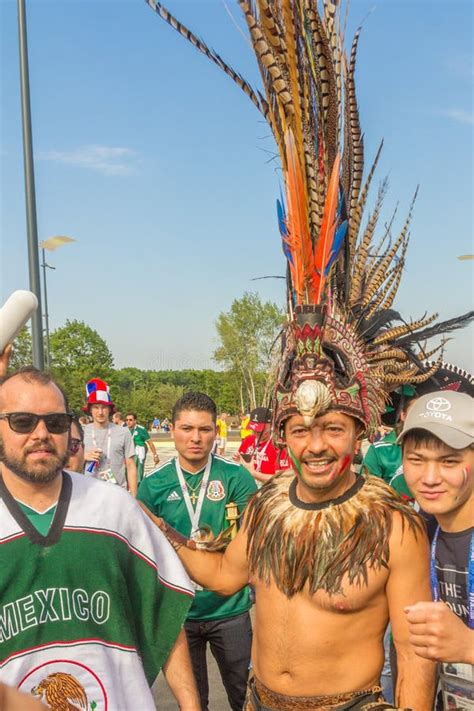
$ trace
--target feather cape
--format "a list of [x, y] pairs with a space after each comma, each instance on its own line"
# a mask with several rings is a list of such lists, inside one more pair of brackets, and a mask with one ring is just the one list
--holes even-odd
[[334, 503], [318, 510], [307, 510], [294, 505], [291, 500], [291, 487], [297, 484], [294, 471], [280, 473], [251, 499], [246, 510], [247, 552], [250, 573], [266, 584], [273, 583], [289, 598], [300, 592], [307, 586], [311, 595], [322, 589], [330, 594], [342, 594], [342, 579], [346, 576], [350, 584], [367, 585], [369, 568], [377, 571], [389, 565], [389, 544], [394, 513], [399, 512], [404, 530], [406, 525], [416, 534], [423, 530], [423, 523], [417, 514], [382, 480], [371, 476], [358, 478], [353, 488], [358, 489], [350, 498], [340, 497], [341, 503]]

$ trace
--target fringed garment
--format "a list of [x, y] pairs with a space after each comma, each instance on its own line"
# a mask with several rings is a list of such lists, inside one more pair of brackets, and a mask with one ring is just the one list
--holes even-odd
[[370, 711], [390, 711], [398, 711], [395, 707], [385, 701], [380, 693], [382, 690], [379, 686], [363, 691], [334, 695], [316, 696], [288, 696], [274, 692], [266, 687], [254, 676], [249, 680], [247, 697], [244, 711]]
[[337, 499], [319, 504], [306, 504], [298, 500], [296, 494], [297, 478], [292, 470], [280, 474], [262, 488], [249, 503], [246, 511], [247, 553], [250, 573], [267, 584], [271, 581], [288, 597], [292, 597], [308, 584], [310, 594], [322, 589], [330, 594], [341, 594], [344, 575], [348, 578], [349, 584], [367, 584], [369, 568], [376, 571], [389, 566], [389, 546], [394, 512], [400, 513], [403, 528], [407, 525], [416, 534], [423, 529], [422, 520], [387, 484], [377, 477], [358, 477], [354, 485], [343, 495]]

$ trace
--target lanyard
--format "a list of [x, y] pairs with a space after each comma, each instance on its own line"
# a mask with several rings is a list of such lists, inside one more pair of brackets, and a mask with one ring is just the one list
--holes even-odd
[[[111, 439], [111, 428], [108, 424], [107, 441], [106, 459], [107, 463], [110, 459]], [[93, 427], [92, 429], [92, 438], [94, 446], [97, 450], [98, 447], [95, 435], [95, 431]]]
[[[474, 532], [472, 532], [470, 542], [468, 564], [468, 624], [470, 629], [474, 629]], [[440, 600], [439, 589], [439, 583], [436, 568], [436, 549], [440, 528], [438, 525], [433, 539], [431, 547], [430, 574], [430, 579], [433, 598], [436, 603]]]
[[[107, 440], [106, 465], [110, 460], [111, 436], [111, 429], [110, 425], [108, 427]], [[86, 469], [87, 473], [93, 473], [96, 469], [100, 462], [93, 460], [88, 465]], [[92, 431], [92, 438], [94, 446], [97, 450], [98, 447], [95, 435], [95, 429], [93, 426]]]
[[191, 523], [191, 538], [195, 538], [199, 530], [199, 521], [202, 509], [204, 498], [206, 491], [212, 464], [212, 456], [209, 456], [201, 483], [196, 508], [194, 511], [191, 501], [187, 485], [177, 456], [175, 459], [175, 465], [178, 478]]

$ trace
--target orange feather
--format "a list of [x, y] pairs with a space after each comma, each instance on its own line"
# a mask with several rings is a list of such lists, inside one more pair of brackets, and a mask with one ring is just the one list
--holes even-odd
[[335, 217], [338, 204], [339, 190], [340, 153], [338, 153], [334, 162], [325, 202], [320, 232], [315, 248], [314, 257], [314, 266], [313, 281], [316, 293], [316, 304], [320, 303], [323, 288], [325, 280], [325, 268], [329, 258], [331, 247], [333, 243], [336, 225], [336, 221]]
[[290, 127], [285, 133], [286, 163], [287, 218], [288, 236], [288, 243], [293, 259], [294, 285], [297, 296], [297, 301], [300, 305], [305, 298], [311, 300], [313, 296], [311, 279], [312, 267], [312, 248], [311, 237], [308, 225], [308, 215], [303, 175], [296, 148], [294, 136]]

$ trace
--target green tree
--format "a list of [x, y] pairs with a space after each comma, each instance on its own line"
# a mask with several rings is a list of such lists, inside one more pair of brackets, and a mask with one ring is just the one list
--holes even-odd
[[183, 388], [174, 385], [162, 383], [157, 383], [153, 388], [140, 386], [135, 388], [130, 391], [119, 391], [114, 399], [120, 411], [124, 414], [128, 411], [136, 413], [139, 423], [149, 427], [155, 415], [162, 419], [166, 417], [170, 418], [173, 406], [176, 401], [183, 393]]
[[276, 364], [279, 352], [279, 336], [283, 324], [284, 314], [276, 304], [269, 302], [262, 302], [257, 294], [245, 293], [241, 299], [234, 300], [229, 312], [220, 314], [215, 322], [220, 344], [214, 353], [214, 360], [223, 365], [228, 374], [232, 375], [240, 391], [240, 409], [253, 408], [263, 403], [268, 403], [274, 379]]
[[93, 329], [83, 322], [75, 320], [71, 321], [68, 320], [64, 326], [53, 331], [50, 336], [51, 370], [53, 374], [63, 386], [68, 395], [71, 407], [78, 411], [85, 401], [85, 385], [88, 380], [94, 377], [102, 378], [107, 381], [113, 371], [114, 364], [112, 355], [104, 339]]
[[19, 333], [13, 342], [13, 352], [10, 359], [9, 370], [15, 370], [22, 367], [31, 365], [33, 364], [32, 347], [32, 340], [30, 332], [27, 326], [24, 326]]
[[[156, 414], [161, 418], [170, 417], [174, 403], [186, 391], [193, 390], [207, 393], [216, 403], [219, 412], [224, 411], [234, 414], [248, 405], [250, 401], [243, 389], [240, 370], [199, 370], [187, 369], [179, 371], [171, 370], [157, 371], [128, 367], [116, 370], [113, 366], [113, 357], [105, 341], [98, 333], [83, 322], [68, 321], [64, 326], [55, 330], [50, 337], [52, 373], [66, 390], [72, 408], [78, 411], [85, 402], [85, 384], [91, 377], [100, 377], [106, 380], [110, 388], [112, 397], [117, 406], [124, 414], [127, 410], [136, 411], [140, 423], [149, 424]], [[32, 341], [29, 329], [25, 326], [15, 340], [10, 366], [11, 370], [32, 364]], [[266, 372], [258, 372], [254, 377], [260, 403], [267, 380]]]
[[207, 369], [203, 370], [197, 370], [188, 369], [180, 371], [167, 370], [165, 371], [150, 371], [149, 375], [153, 382], [158, 382], [172, 385], [180, 387], [183, 392], [191, 390], [203, 392], [209, 395], [216, 403], [219, 410], [223, 410], [233, 413], [237, 413], [240, 407], [239, 392], [238, 384], [236, 384], [234, 379], [230, 378], [227, 372]]
[[[152, 371], [143, 371], [134, 367], [127, 367], [122, 369], [116, 370], [110, 375], [108, 381], [111, 391], [114, 395], [114, 399], [119, 398], [115, 393], [120, 393], [120, 400], [128, 401], [130, 394], [138, 388], [152, 388], [154, 383], [152, 375]], [[120, 410], [130, 406], [126, 406], [117, 400], [117, 404]]]

